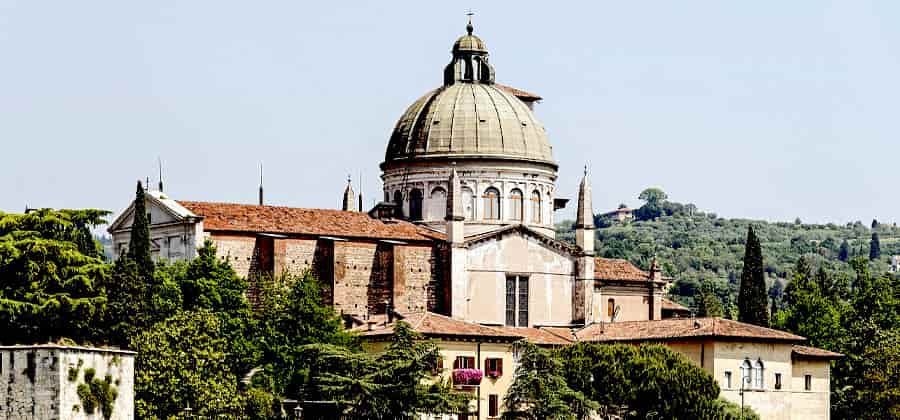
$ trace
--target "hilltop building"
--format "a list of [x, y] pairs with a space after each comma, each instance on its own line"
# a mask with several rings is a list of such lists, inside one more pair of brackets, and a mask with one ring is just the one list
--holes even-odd
[[[692, 320], [689, 310], [663, 298], [669, 281], [655, 260], [647, 272], [626, 261], [596, 257], [592, 189], [586, 168], [578, 189], [574, 244], [555, 239], [554, 212], [568, 203], [555, 192], [558, 166], [545, 129], [533, 112], [539, 96], [498, 84], [487, 48], [470, 23], [452, 47], [450, 63], [444, 68], [442, 85], [424, 94], [403, 113], [391, 133], [381, 166], [384, 200], [366, 213], [353, 202], [355, 193], [349, 183], [342, 194], [341, 210], [293, 208], [258, 204], [212, 203], [175, 199], [155, 190], [146, 195], [154, 253], [158, 258], [189, 259], [206, 239], [214, 242], [219, 256], [252, 281], [262, 275], [310, 270], [323, 282], [328, 300], [377, 350], [400, 318], [410, 323], [415, 330], [438, 340], [444, 356], [444, 376], [459, 368], [480, 368], [494, 377], [480, 384], [456, 384], [472, 392], [471, 416], [481, 419], [498, 417], [516, 365], [512, 343], [523, 338], [544, 345], [566, 345], [579, 340], [667, 343], [713, 374], [731, 399], [728, 371], [737, 375], [744, 362], [768, 365], [757, 371], [761, 382], [752, 405], [768, 419], [828, 418], [828, 358], [837, 355], [793, 350], [804, 338], [731, 321], [711, 319]], [[117, 253], [127, 250], [134, 206], [125, 210], [109, 228]], [[820, 395], [807, 400], [797, 395], [814, 390], [795, 387], [798, 376], [811, 375]], [[666, 336], [654, 335], [647, 331], [670, 331]]]

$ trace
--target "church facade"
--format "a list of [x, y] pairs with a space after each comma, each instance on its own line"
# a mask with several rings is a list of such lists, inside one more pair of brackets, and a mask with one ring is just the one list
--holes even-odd
[[[438, 340], [446, 357], [444, 375], [451, 376], [453, 369], [472, 368], [494, 372], [494, 378], [470, 389], [473, 395], [472, 412], [477, 419], [495, 418], [503, 412], [502, 401], [516, 367], [511, 343], [522, 338], [543, 345], [564, 345], [579, 341], [607, 341], [607, 336], [595, 334], [597, 326], [627, 326], [618, 342], [702, 342], [711, 349], [724, 342], [748, 343], [730, 349], [729, 357], [761, 361], [761, 352], [779, 332], [750, 326], [733, 329], [744, 335], [642, 336], [638, 333], [668, 321], [662, 317], [690, 315], [688, 310], [664, 298], [670, 278], [663, 276], [655, 261], [647, 272], [626, 261], [594, 256], [595, 229], [590, 180], [586, 169], [578, 189], [575, 244], [555, 239], [554, 213], [568, 203], [556, 194], [557, 165], [545, 129], [533, 112], [539, 96], [496, 83], [488, 51], [469, 23], [466, 33], [453, 44], [450, 63], [443, 70], [443, 84], [419, 98], [402, 114], [390, 136], [381, 168], [384, 200], [365, 213], [348, 182], [340, 210], [295, 208], [259, 204], [212, 203], [175, 199], [160, 191], [148, 191], [147, 202], [154, 254], [161, 259], [183, 259], [195, 257], [197, 247], [209, 240], [216, 244], [218, 255], [251, 281], [270, 274], [311, 272], [324, 284], [326, 300], [376, 348], [391, 333], [393, 323], [403, 318], [424, 334]], [[825, 403], [812, 403], [802, 418], [827, 418], [828, 361], [834, 354], [801, 357], [816, 366], [817, 381], [824, 380]], [[133, 210], [131, 205], [109, 228], [117, 254], [127, 250]], [[779, 359], [786, 363], [777, 374], [794, 381], [791, 347], [802, 342], [802, 336], [780, 337]], [[791, 410], [764, 409], [767, 399], [761, 398], [758, 411], [766, 418], [791, 419]], [[725, 373], [704, 354], [699, 362], [722, 383]], [[779, 395], [781, 407], [789, 407], [793, 393]], [[738, 364], [728, 371], [740, 372]]]

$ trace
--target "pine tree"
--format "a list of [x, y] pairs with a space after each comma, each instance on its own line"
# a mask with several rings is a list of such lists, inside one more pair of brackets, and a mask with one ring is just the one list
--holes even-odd
[[871, 238], [869, 254], [869, 259], [873, 261], [879, 259], [881, 256], [880, 242], [878, 234], [873, 232]]
[[838, 259], [843, 262], [847, 262], [849, 259], [850, 254], [850, 250], [848, 242], [845, 239], [841, 244], [839, 250]]
[[152, 259], [150, 245], [149, 221], [147, 215], [145, 200], [145, 193], [140, 181], [138, 181], [133, 208], [133, 222], [131, 228], [130, 239], [127, 256], [137, 264], [139, 275], [145, 279], [152, 279], [155, 266]]
[[765, 285], [763, 259], [760, 243], [751, 226], [748, 231], [739, 295], [739, 321], [759, 325], [765, 327], [769, 326], [768, 302]]

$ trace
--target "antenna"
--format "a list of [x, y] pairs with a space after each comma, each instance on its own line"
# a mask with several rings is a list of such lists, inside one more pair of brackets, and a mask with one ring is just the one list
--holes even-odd
[[258, 199], [258, 203], [260, 206], [264, 205], [264, 200], [263, 177], [263, 164], [261, 161], [259, 164], [259, 171], [260, 179], [259, 184]]
[[163, 169], [162, 164], [161, 157], [158, 156], [158, 160], [159, 176], [158, 188], [159, 192], [163, 192]]

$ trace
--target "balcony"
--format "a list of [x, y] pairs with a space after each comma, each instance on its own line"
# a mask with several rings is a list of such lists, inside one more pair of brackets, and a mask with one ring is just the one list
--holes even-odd
[[452, 370], [452, 377], [454, 386], [463, 388], [468, 387], [475, 387], [479, 386], [484, 376], [482, 370], [476, 369], [461, 368]]

